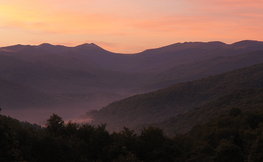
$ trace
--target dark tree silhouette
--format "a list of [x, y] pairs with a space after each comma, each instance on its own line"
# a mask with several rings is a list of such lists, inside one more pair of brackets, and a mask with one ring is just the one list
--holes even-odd
[[53, 114], [47, 121], [46, 127], [47, 127], [48, 132], [58, 135], [61, 133], [64, 127], [64, 123], [63, 119], [59, 116], [55, 114]]

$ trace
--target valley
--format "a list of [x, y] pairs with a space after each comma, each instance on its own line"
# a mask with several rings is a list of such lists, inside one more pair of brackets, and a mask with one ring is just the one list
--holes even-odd
[[[193, 42], [177, 43], [162, 47], [148, 50], [133, 54], [126, 54], [114, 53], [103, 49], [95, 44], [84, 44], [74, 47], [69, 47], [58, 45], [53, 45], [45, 43], [37, 46], [25, 45], [17, 45], [0, 48], [0, 58], [1, 106], [4, 114], [12, 116], [12, 111], [15, 118], [32, 122], [41, 123], [46, 117], [44, 110], [48, 113], [55, 112], [62, 115], [67, 120], [78, 117], [92, 114], [94, 124], [104, 122], [108, 124], [109, 129], [120, 128], [124, 125], [129, 126], [139, 127], [147, 123], [160, 122], [174, 116], [187, 112], [235, 89], [244, 88], [260, 88], [260, 79], [254, 76], [261, 76], [260, 70], [245, 73], [234, 70], [262, 63], [263, 59], [263, 42], [255, 41], [241, 41], [231, 44], [227, 44], [220, 42]], [[251, 78], [252, 83], [246, 82], [247, 78]], [[115, 125], [110, 122], [123, 124]], [[259, 87], [252, 87], [255, 83]], [[108, 119], [103, 121], [104, 116]], [[34, 115], [34, 119], [29, 118]]]

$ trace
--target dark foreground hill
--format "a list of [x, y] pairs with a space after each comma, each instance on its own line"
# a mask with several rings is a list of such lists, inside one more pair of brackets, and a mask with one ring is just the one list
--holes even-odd
[[94, 124], [107, 123], [110, 129], [120, 129], [124, 126], [130, 127], [142, 124], [161, 121], [173, 116], [184, 113], [213, 100], [236, 89], [245, 88], [263, 88], [263, 64], [259, 64], [250, 67], [244, 68], [205, 78], [193, 81], [176, 84], [172, 86], [153, 92], [141, 95], [137, 95], [112, 103], [98, 111], [91, 111], [86, 114], [92, 116]]

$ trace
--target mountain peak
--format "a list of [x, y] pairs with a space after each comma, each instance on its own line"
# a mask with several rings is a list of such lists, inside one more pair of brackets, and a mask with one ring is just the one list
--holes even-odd
[[174, 52], [174, 51], [187, 50], [197, 48], [220, 48], [224, 46], [226, 46], [226, 44], [222, 42], [218, 41], [211, 41], [209, 42], [187, 42], [179, 43], [181, 42], [176, 43], [161, 47], [152, 49], [148, 49], [142, 52], [143, 53], [147, 53], [152, 54], [152, 51], [157, 51], [157, 53]]
[[75, 47], [91, 47], [102, 48], [97, 45], [93, 43], [86, 43], [82, 44]]
[[19, 44], [10, 46], [4, 47], [1, 48], [4, 50], [11, 51], [15, 52], [23, 50], [34, 47], [35, 46], [28, 45], [24, 45]]
[[73, 47], [80, 50], [101, 50], [106, 51], [106, 50], [97, 45], [93, 43], [86, 43]]
[[233, 45], [244, 45], [247, 44], [245, 45], [254, 44], [262, 44], [263, 42], [254, 40], [241, 40], [243, 41], [239, 41], [232, 44]]
[[56, 53], [65, 52], [70, 48], [65, 46], [59, 45], [54, 45], [47, 43], [43, 43], [39, 45], [38, 44], [37, 48], [40, 49], [51, 52], [52, 53]]
[[54, 46], [52, 44], [48, 43], [43, 43], [38, 46]]
[[37, 46], [40, 47], [45, 47], [43, 48], [48, 47], [66, 47], [68, 46], [58, 45], [53, 45], [49, 43], [43, 43]]
[[236, 42], [230, 45], [235, 47], [238, 48], [254, 48], [261, 49], [262, 51], [263, 47], [263, 43], [262, 41], [248, 40], [241, 40], [243, 41]]

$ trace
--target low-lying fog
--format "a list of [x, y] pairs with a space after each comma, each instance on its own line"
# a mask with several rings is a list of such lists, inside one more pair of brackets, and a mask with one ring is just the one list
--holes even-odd
[[89, 109], [81, 108], [71, 108], [73, 109], [66, 108], [62, 108], [46, 109], [42, 108], [40, 109], [27, 109], [7, 110], [2, 109], [1, 114], [17, 119], [21, 121], [25, 121], [29, 122], [33, 124], [34, 123], [41, 125], [45, 125], [46, 124], [46, 120], [54, 113], [58, 115], [63, 118], [64, 121], [68, 121], [70, 120], [74, 122], [88, 122], [91, 120], [87, 118], [86, 119], [85, 114], [88, 110]]
[[95, 100], [91, 102], [79, 102], [77, 103], [60, 106], [43, 108], [30, 108], [10, 109], [5, 109], [5, 107], [2, 107], [2, 112], [1, 110], [0, 114], [12, 117], [13, 118], [17, 119], [20, 121], [26, 121], [33, 124], [35, 123], [40, 125], [44, 125], [46, 124], [46, 120], [50, 118], [50, 117], [53, 113], [63, 118], [64, 121], [66, 122], [70, 120], [73, 122], [81, 122], [81, 123], [85, 122], [89, 122], [92, 120], [84, 115], [90, 110], [97, 110], [107, 105], [113, 101], [108, 100], [104, 100], [100, 99], [102, 100]]
[[27, 108], [20, 107], [18, 108], [8, 108], [4, 106], [6, 105], [2, 105], [2, 110], [0, 114], [12, 117], [13, 118], [17, 119], [20, 121], [26, 121], [33, 124], [35, 123], [40, 125], [44, 125], [46, 124], [46, 120], [50, 118], [50, 117], [53, 113], [63, 118], [64, 121], [66, 122], [70, 120], [73, 122], [89, 122], [92, 120], [84, 115], [90, 110], [97, 110], [111, 103], [112, 102], [119, 100], [128, 96], [129, 95], [113, 95], [110, 93], [97, 93], [94, 95], [95, 94], [88, 95], [90, 94], [83, 95], [83, 97], [79, 99], [80, 98], [76, 98], [72, 99], [72, 97], [68, 97], [68, 99], [62, 100], [62, 102], [56, 106], [40, 108], [41, 107]]
[[120, 100], [129, 96], [133, 95], [133, 93], [127, 93], [123, 94], [107, 92], [95, 92], [93, 93], [68, 93], [63, 94], [53, 100], [58, 101], [49, 105], [51, 106], [41, 107], [34, 107], [30, 108], [20, 107], [12, 107], [6, 104], [1, 104], [0, 106], [2, 110], [0, 114], [12, 117], [21, 121], [25, 121], [33, 124], [35, 123], [43, 126], [53, 113], [61, 117], [65, 122], [69, 121], [81, 123], [85, 122], [89, 122], [91, 121], [90, 117], [86, 117], [86, 113], [91, 110], [98, 110], [104, 107], [113, 102]]

